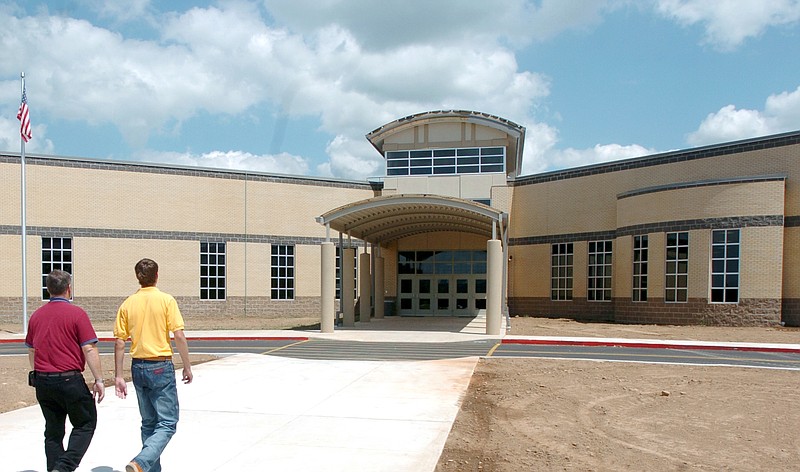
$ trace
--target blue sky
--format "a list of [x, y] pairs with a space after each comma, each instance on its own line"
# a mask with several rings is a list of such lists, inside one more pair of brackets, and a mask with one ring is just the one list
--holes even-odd
[[360, 179], [384, 174], [383, 161], [363, 135], [399, 117], [430, 110], [469, 109], [498, 115], [527, 127], [523, 173], [529, 174], [800, 129], [800, 0], [505, 0], [493, 2], [478, 0], [261, 0], [201, 1], [108, 0], [24, 1], [0, 2], [0, 150], [19, 152], [19, 73], [25, 72], [34, 139], [25, 146], [28, 154], [46, 154]]

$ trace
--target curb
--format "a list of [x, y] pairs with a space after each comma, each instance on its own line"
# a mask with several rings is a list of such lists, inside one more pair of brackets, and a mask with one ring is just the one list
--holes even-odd
[[785, 347], [777, 345], [755, 345], [727, 343], [723, 344], [699, 344], [672, 342], [668, 342], [657, 340], [650, 342], [644, 341], [596, 340], [582, 339], [578, 340], [558, 339], [503, 339], [500, 344], [521, 344], [546, 345], [614, 347], [637, 348], [668, 349], [720, 350], [730, 350], [760, 352], [791, 353], [800, 354], [800, 347]]
[[[310, 337], [290, 336], [228, 336], [224, 337], [206, 336], [196, 336], [198, 337], [187, 336], [187, 341], [271, 341], [308, 341]], [[24, 343], [24, 338], [18, 339], [0, 339], [0, 344], [20, 343]], [[115, 342], [117, 338], [109, 337], [102, 337], [97, 339], [100, 342]]]

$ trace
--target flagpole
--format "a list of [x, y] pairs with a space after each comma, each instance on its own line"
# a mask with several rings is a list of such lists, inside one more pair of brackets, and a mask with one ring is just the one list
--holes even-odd
[[[22, 262], [22, 299], [23, 321], [23, 333], [27, 335], [28, 327], [27, 290], [27, 253], [26, 240], [27, 236], [26, 219], [26, 183], [25, 160], [25, 139], [20, 135], [21, 147], [21, 240]], [[21, 71], [21, 96], [25, 94], [25, 74]]]

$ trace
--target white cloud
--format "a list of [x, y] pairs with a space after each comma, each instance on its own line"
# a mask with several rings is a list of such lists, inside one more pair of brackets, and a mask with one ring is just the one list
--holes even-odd
[[241, 170], [248, 170], [267, 173], [297, 175], [303, 175], [308, 173], [309, 167], [307, 160], [299, 156], [283, 153], [272, 155], [256, 155], [239, 151], [215, 151], [201, 154], [170, 152], [161, 152], [148, 150], [137, 153], [137, 160], [145, 162], [164, 163], [185, 166], [192, 166]]
[[531, 41], [547, 39], [567, 30], [586, 28], [600, 22], [603, 12], [625, 2], [618, 0], [583, 0], [579, 2], [566, 2], [562, 0], [543, 0], [536, 2], [525, 0], [508, 0], [499, 5], [493, 2], [452, 0], [439, 0], [432, 2], [417, 2], [406, 0], [320, 0], [310, 9], [304, 3], [293, 0], [264, 0], [264, 4], [278, 21], [303, 34], [310, 34], [329, 26], [336, 25], [351, 32], [358, 42], [370, 50], [384, 50], [422, 44], [455, 45], [496, 43], [504, 39], [515, 45], [521, 45]]
[[612, 144], [598, 144], [591, 148], [582, 149], [569, 148], [552, 152], [549, 157], [549, 163], [551, 168], [569, 168], [592, 164], [615, 161], [630, 158], [639, 157], [656, 153], [655, 149], [649, 149], [637, 144], [628, 145]]
[[329, 162], [320, 165], [317, 170], [321, 175], [336, 176], [356, 176], [361, 178], [372, 177], [383, 175], [383, 159], [367, 141], [366, 139], [352, 140], [344, 136], [338, 135], [330, 142], [326, 150], [330, 158]]
[[738, 109], [733, 105], [727, 105], [716, 112], [708, 115], [694, 132], [688, 136], [687, 141], [692, 145], [702, 145], [766, 135], [800, 129], [800, 86], [794, 92], [783, 92], [768, 97], [765, 104], [764, 110]]
[[734, 49], [747, 39], [759, 35], [769, 27], [797, 23], [800, 19], [800, 1], [793, 0], [658, 0], [657, 8], [660, 13], [675, 20], [684, 25], [702, 24], [705, 29], [705, 41], [722, 50]]
[[541, 123], [527, 123], [525, 144], [522, 169], [522, 174], [528, 175], [555, 170], [572, 168], [587, 165], [643, 156], [656, 153], [658, 151], [635, 144], [630, 145], [610, 144], [598, 144], [591, 148], [581, 149], [570, 148], [562, 149], [557, 148], [558, 138], [558, 131], [549, 125]]

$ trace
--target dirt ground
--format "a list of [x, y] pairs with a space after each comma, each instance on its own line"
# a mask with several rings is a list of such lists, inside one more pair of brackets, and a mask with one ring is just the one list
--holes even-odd
[[[799, 371], [717, 367], [699, 367], [530, 359], [484, 359], [479, 361], [469, 387], [435, 471], [695, 471], [779, 471], [800, 469], [800, 414]], [[800, 330], [785, 328], [736, 328], [614, 325], [515, 317], [512, 321], [512, 334], [675, 339], [785, 343], [800, 343]]]
[[[720, 367], [698, 367], [554, 360], [486, 358], [479, 362], [438, 464], [436, 472], [499, 471], [704, 471], [798, 470], [800, 462], [800, 389], [800, 372], [795, 371]], [[741, 328], [623, 325], [584, 323], [558, 319], [512, 318], [511, 335], [572, 336], [784, 343], [800, 344], [800, 330], [793, 328]], [[0, 357], [0, 413], [35, 403], [32, 389], [26, 385], [27, 356]], [[285, 320], [192, 320], [193, 329], [282, 329]], [[113, 356], [102, 356], [105, 377], [112, 378]], [[212, 360], [210, 356], [192, 356], [192, 363]], [[295, 325], [313, 325], [314, 319], [291, 322]], [[102, 323], [94, 323], [97, 330], [111, 330]], [[0, 330], [15, 328], [0, 325]]]

